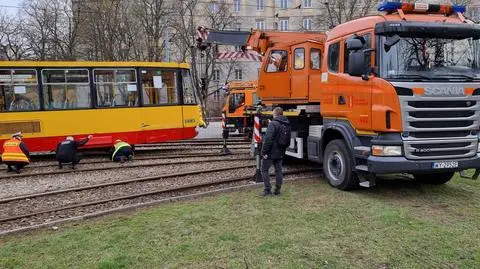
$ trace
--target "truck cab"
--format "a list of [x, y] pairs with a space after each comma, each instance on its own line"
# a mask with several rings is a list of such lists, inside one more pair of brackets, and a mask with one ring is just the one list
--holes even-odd
[[257, 81], [235, 82], [237, 81], [228, 83], [228, 90], [226, 99], [226, 103], [223, 110], [226, 117], [226, 128], [231, 132], [237, 131], [241, 134], [251, 136], [251, 127], [253, 124], [253, 115], [255, 108], [259, 101], [256, 91], [257, 91]]

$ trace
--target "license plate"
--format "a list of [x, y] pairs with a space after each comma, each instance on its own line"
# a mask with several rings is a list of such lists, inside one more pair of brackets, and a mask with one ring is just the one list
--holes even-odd
[[443, 162], [433, 162], [432, 164], [432, 168], [435, 169], [445, 169], [458, 168], [458, 162], [456, 161], [445, 161]]

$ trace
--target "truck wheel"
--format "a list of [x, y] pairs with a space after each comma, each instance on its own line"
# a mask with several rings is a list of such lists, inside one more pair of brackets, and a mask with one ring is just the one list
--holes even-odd
[[451, 180], [451, 178], [454, 176], [454, 172], [445, 172], [443, 173], [422, 174], [415, 174], [413, 175], [415, 179], [416, 180], [422, 183], [438, 185], [444, 184]]
[[323, 163], [323, 169], [324, 173], [327, 178], [329, 184], [334, 187], [343, 190], [349, 189], [354, 187], [358, 185], [358, 179], [352, 170], [353, 162], [344, 140], [337, 139], [329, 142], [326, 147], [324, 152]]

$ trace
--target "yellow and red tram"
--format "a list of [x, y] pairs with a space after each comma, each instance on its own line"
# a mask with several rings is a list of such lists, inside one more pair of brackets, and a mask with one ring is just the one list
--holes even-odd
[[0, 144], [10, 138], [11, 134], [20, 131], [24, 134], [24, 140], [31, 151], [53, 151], [59, 141], [70, 135], [80, 139], [90, 134], [95, 135], [86, 146], [91, 147], [110, 147], [117, 138], [132, 144], [154, 143], [172, 140], [190, 139], [196, 136], [196, 127], [203, 124], [201, 109], [198, 104], [189, 71], [189, 65], [184, 63], [134, 62], [62, 62], [40, 61], [0, 61]]

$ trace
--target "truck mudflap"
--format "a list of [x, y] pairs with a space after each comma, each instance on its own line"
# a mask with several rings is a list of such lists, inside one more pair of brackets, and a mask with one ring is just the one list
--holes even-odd
[[[470, 169], [480, 169], [480, 154], [477, 153], [476, 155], [470, 158], [439, 160], [409, 160], [404, 157], [385, 157], [369, 156], [367, 160], [368, 172], [375, 174], [405, 173], [427, 173], [450, 172], [458, 172]], [[466, 172], [462, 172], [462, 175], [466, 176]], [[476, 172], [474, 176], [480, 174]]]

